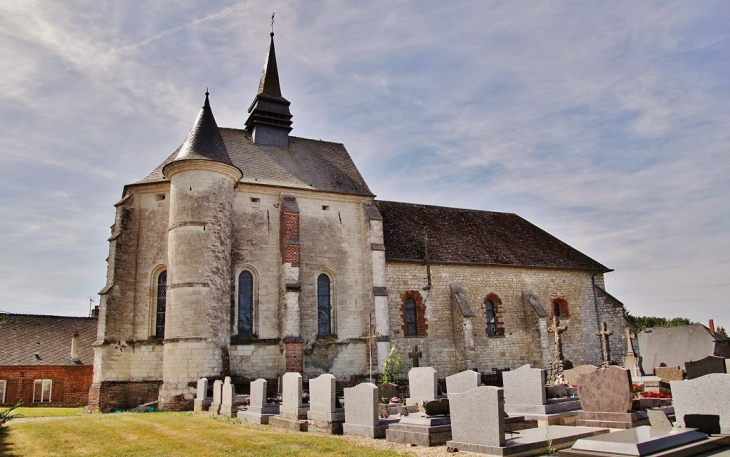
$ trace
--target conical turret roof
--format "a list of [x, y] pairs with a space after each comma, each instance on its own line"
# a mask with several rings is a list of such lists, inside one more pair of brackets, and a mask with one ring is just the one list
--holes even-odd
[[186, 160], [205, 160], [223, 163], [229, 165], [233, 165], [222, 138], [211, 108], [209, 100], [209, 94], [206, 90], [206, 96], [204, 104], [199, 113], [194, 124], [181, 147], [179, 149], [175, 157], [170, 163]]

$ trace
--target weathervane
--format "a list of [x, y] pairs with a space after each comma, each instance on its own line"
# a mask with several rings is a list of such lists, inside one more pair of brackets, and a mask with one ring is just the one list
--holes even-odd
[[272, 12], [271, 21], [271, 32], [273, 36], [274, 30], [273, 31], [274, 24], [274, 20], [275, 22], [274, 16], [275, 18], [275, 12]]

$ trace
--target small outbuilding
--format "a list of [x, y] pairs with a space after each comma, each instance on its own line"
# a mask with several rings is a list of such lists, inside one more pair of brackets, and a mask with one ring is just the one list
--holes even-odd
[[709, 356], [714, 356], [726, 358], [730, 358], [730, 339], [701, 324], [694, 324], [686, 326], [655, 328], [648, 328], [641, 332], [638, 337], [642, 361], [642, 369], [645, 374], [654, 374], [654, 369], [662, 364], [666, 366], [678, 366], [684, 371], [686, 362], [699, 360]]
[[97, 317], [77, 317], [17, 314], [4, 314], [0, 326], [0, 404], [7, 405], [14, 404], [19, 398], [25, 406], [83, 406], [88, 404], [88, 396], [93, 377], [93, 344], [96, 338], [97, 324]]

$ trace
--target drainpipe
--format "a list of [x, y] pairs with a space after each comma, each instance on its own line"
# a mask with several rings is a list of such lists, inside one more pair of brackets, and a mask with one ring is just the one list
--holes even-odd
[[[596, 313], [597, 325], [598, 332], [602, 331], [601, 326], [600, 313], [598, 301], [596, 285], [595, 280], [595, 276], [599, 273], [596, 270], [592, 276], [592, 284], [594, 297], [594, 301]], [[603, 344], [600, 345], [602, 356], [602, 360], [606, 360], [606, 354], [603, 353]]]

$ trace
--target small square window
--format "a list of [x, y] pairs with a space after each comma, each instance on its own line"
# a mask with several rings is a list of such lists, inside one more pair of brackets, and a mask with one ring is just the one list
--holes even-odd
[[157, 194], [155, 197], [155, 198], [157, 201], [161, 201], [166, 199], [166, 195], [164, 194]]
[[322, 210], [328, 211], [330, 208], [330, 206], [328, 205], [322, 205]]
[[260, 203], [260, 198], [255, 197], [251, 197], [250, 199], [252, 203]]

